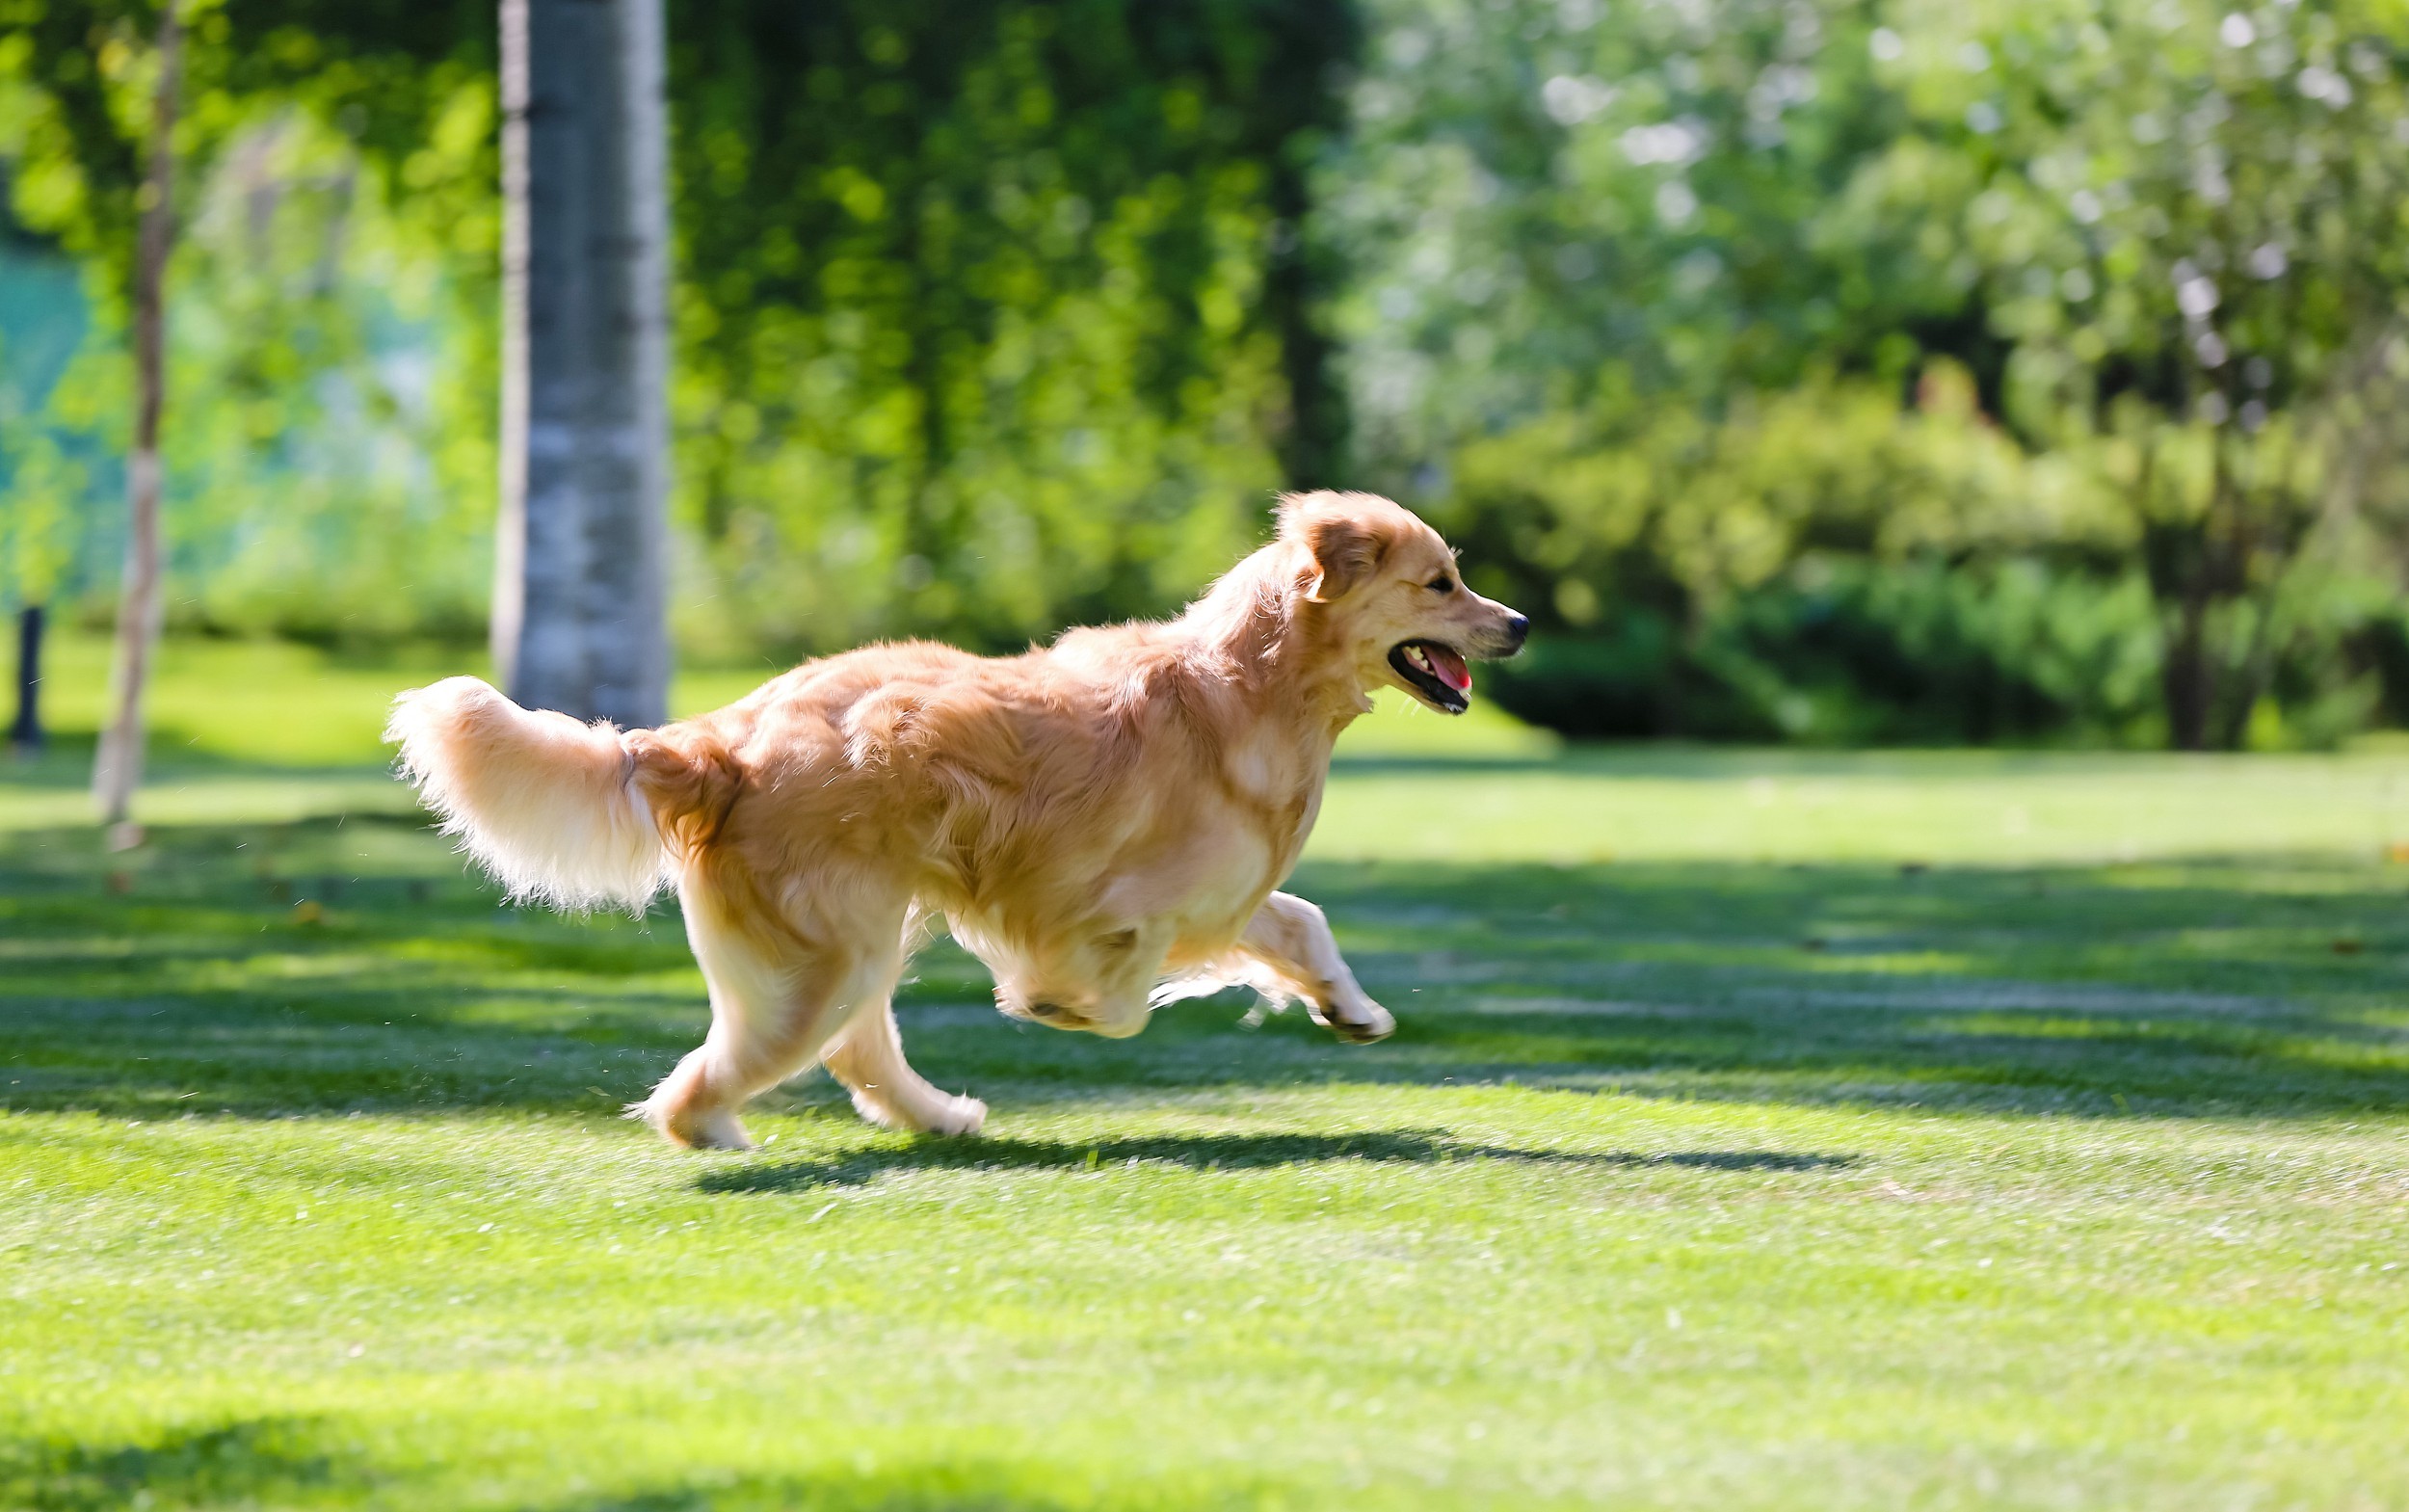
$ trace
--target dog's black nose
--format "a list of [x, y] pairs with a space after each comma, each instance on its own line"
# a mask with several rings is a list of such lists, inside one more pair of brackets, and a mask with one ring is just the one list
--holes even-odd
[[1507, 627], [1514, 647], [1519, 650], [1526, 640], [1530, 623], [1527, 617], [1518, 613], [1510, 617]]

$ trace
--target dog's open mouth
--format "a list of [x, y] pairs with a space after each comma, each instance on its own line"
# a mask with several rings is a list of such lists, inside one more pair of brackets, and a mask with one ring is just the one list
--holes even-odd
[[1471, 678], [1466, 658], [1453, 648], [1428, 640], [1410, 640], [1397, 644], [1388, 655], [1391, 668], [1431, 705], [1453, 715], [1469, 709]]

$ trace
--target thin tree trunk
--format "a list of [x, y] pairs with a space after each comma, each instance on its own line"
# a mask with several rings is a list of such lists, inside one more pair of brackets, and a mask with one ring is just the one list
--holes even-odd
[[17, 697], [16, 711], [11, 733], [11, 743], [19, 752], [30, 753], [40, 750], [46, 741], [40, 718], [40, 654], [44, 623], [44, 608], [39, 604], [22, 607], [18, 621]]
[[158, 68], [139, 223], [134, 293], [134, 348], [137, 398], [134, 431], [127, 464], [129, 534], [122, 592], [117, 619], [115, 714], [100, 742], [94, 776], [95, 795], [113, 850], [140, 844], [142, 832], [128, 818], [132, 794], [141, 782], [146, 733], [144, 703], [149, 666], [163, 620], [159, 516], [161, 482], [159, 437], [165, 396], [163, 279], [172, 241], [172, 136], [178, 106], [181, 30], [175, 0], [167, 0], [158, 33]]
[[506, 235], [502, 478], [492, 639], [496, 671], [519, 703], [638, 727], [666, 718], [668, 241], [662, 0], [504, 0], [502, 13]]
[[2179, 606], [2176, 636], [2167, 649], [2162, 677], [2169, 723], [2170, 745], [2181, 751], [2206, 750], [2212, 677], [2209, 661], [2206, 629], [2208, 603], [2204, 585], [2188, 584]]
[[[2288, 571], [2299, 556], [2304, 539], [2315, 528], [2308, 512], [2295, 507], [2301, 491], [2294, 484], [2289, 456], [2282, 460], [2279, 475], [2269, 484], [2263, 451], [2253, 474], [2257, 510], [2251, 510], [2252, 496], [2237, 485], [2237, 542], [2234, 575], [2237, 604], [2248, 605], [2254, 617], [2250, 636], [2218, 725], [2218, 748], [2238, 751], [2246, 744], [2255, 708], [2273, 685], [2276, 661], [2286, 643], [2278, 641], [2276, 620]], [[2248, 591], [2253, 560], [2266, 560], [2265, 582], [2258, 593]], [[2346, 458], [2330, 491], [2349, 490]], [[2261, 529], [2248, 529], [2254, 516]]]
[[[2232, 470], [2230, 451], [2221, 435], [2212, 438], [2211, 491], [2205, 538], [2201, 620], [2205, 628], [2209, 608], [2220, 599], [2229, 607], [2241, 603], [2245, 596], [2250, 550], [2247, 519]], [[2196, 736], [2190, 750], [2225, 749], [2225, 714], [2236, 693], [2227, 649], [2210, 645], [2204, 633], [2200, 650]]]
[[915, 284], [905, 377], [918, 396], [919, 463], [906, 497], [898, 577], [908, 613], [917, 596], [930, 585], [951, 534], [948, 521], [937, 517], [944, 476], [952, 462], [940, 329], [944, 315], [932, 288], [936, 279], [924, 260], [929, 254], [922, 234], [921, 192], [916, 184], [897, 199], [904, 231], [900, 259], [912, 269]]
[[2215, 749], [2239, 752], [2248, 739], [2252, 715], [2272, 680], [2275, 646], [2273, 632], [2278, 586], [2270, 584], [2266, 592], [2255, 598], [2244, 597], [2235, 602], [2250, 606], [2254, 617], [2249, 645], [2237, 672], [2234, 675], [2215, 728]]
[[1298, 491], [1345, 486], [1342, 472], [1347, 428], [1344, 403], [1331, 370], [1336, 346], [1323, 325], [1313, 256], [1306, 235], [1311, 204], [1305, 168], [1294, 159], [1296, 144], [1287, 141], [1276, 149], [1266, 197], [1274, 219], [1263, 281], [1263, 303], [1278, 340], [1289, 405], [1275, 444], [1286, 487]]
[[[2153, 597], [2168, 616], [2169, 634], [2160, 663], [2161, 698], [2167, 720], [2169, 745], [2178, 750], [2196, 751], [2206, 749], [2213, 686], [2208, 641], [2208, 623], [2215, 551], [2216, 506], [2213, 497], [2202, 520], [2178, 524], [2159, 521], [2144, 526], [2143, 553]], [[2145, 441], [2136, 493], [2146, 519], [2155, 519], [2156, 441]]]

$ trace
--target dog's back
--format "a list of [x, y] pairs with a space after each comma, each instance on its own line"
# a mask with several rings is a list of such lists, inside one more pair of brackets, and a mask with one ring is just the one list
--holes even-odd
[[975, 903], [1008, 879], [1025, 887], [1046, 874], [1084, 875], [1157, 823], [1164, 803], [1213, 782], [1217, 729], [1175, 647], [1137, 629], [1083, 632], [1076, 645], [993, 659], [921, 642], [869, 647], [798, 667], [728, 707], [629, 739], [639, 752], [675, 753], [678, 760], [636, 777], [661, 812], [683, 812], [712, 795], [679, 790], [680, 771], [722, 770], [727, 808], [696, 835], [770, 868], [805, 850], [857, 847], [913, 852], [915, 882], [940, 906]]

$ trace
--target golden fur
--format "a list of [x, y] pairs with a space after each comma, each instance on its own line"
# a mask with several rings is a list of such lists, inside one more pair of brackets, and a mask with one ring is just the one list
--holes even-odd
[[460, 676], [400, 696], [389, 730], [404, 770], [467, 851], [517, 894], [572, 906], [642, 903], [674, 883], [710, 994], [709, 1036], [634, 1111], [677, 1144], [740, 1148], [750, 1144], [736, 1112], [745, 1101], [819, 1060], [849, 1088], [862, 1115], [891, 1127], [966, 1134], [981, 1126], [984, 1104], [940, 1092], [906, 1065], [888, 1000], [912, 946], [936, 917], [994, 971], [998, 1007], [1014, 1017], [1117, 1037], [1138, 1033], [1156, 1002], [1229, 982], [1306, 1000], [1317, 1021], [1351, 1041], [1385, 1037], [1394, 1021], [1355, 983], [1317, 908], [1280, 891], [1315, 820], [1334, 740], [1382, 684], [1460, 712], [1465, 656], [1511, 654], [1522, 644], [1522, 617], [1464, 588], [1440, 536], [1400, 506], [1369, 495], [1318, 493], [1284, 499], [1276, 540], [1239, 564], [1178, 620], [1069, 631], [1051, 647], [995, 660], [927, 643], [878, 645], [800, 666], [719, 712], [631, 733], [520, 708], [480, 680]]

